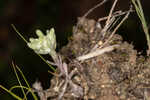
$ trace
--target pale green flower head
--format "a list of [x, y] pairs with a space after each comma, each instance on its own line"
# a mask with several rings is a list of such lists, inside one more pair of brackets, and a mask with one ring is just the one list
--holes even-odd
[[38, 37], [39, 38], [30, 38], [28, 44], [27, 42], [28, 47], [29, 47], [35, 51], [36, 53], [41, 54], [46, 54], [55, 55], [50, 53], [55, 53], [56, 45], [56, 38], [55, 33], [53, 28], [51, 28], [51, 29], [46, 31], [46, 33], [48, 34], [44, 35], [41, 30], [37, 29], [36, 32], [36, 33]]

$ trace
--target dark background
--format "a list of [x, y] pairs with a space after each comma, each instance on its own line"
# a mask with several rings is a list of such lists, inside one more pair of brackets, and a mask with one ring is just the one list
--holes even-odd
[[[38, 28], [44, 32], [54, 26], [56, 32], [57, 40], [57, 50], [59, 51], [61, 47], [67, 44], [67, 40], [70, 35], [71, 37], [72, 31], [72, 26], [76, 24], [77, 20], [77, 17], [83, 16], [87, 11], [102, 0], [0, 0], [0, 85], [2, 85], [9, 89], [11, 87], [18, 84], [16, 77], [12, 68], [11, 62], [14, 61], [20, 68], [23, 72], [31, 86], [36, 80], [41, 81], [44, 88], [48, 88], [51, 75], [46, 71], [51, 70], [32, 50], [28, 48], [26, 44], [16, 33], [11, 26], [11, 24], [14, 24], [21, 34], [27, 39], [32, 36], [35, 36], [35, 30]], [[145, 36], [143, 32], [138, 18], [134, 12], [129, 17], [128, 21], [124, 23], [117, 33], [121, 34], [124, 40], [128, 41], [130, 43], [134, 44], [135, 48], [139, 51], [144, 55], [146, 51], [147, 47]], [[87, 18], [92, 18], [96, 20], [101, 17], [108, 15], [110, 9], [113, 2], [113, 0], [109, 0], [109, 1], [99, 8], [93, 11]], [[119, 0], [117, 5], [116, 10], [128, 10], [130, 4], [131, 4], [130, 0]], [[150, 17], [148, 9], [150, 9], [149, 5], [150, 1], [146, 0], [143, 1], [141, 0], [147, 22], [149, 23]], [[9, 94], [4, 91], [0, 89], [0, 100], [14, 100]], [[49, 59], [51, 57], [45, 57]], [[13, 91], [16, 93], [19, 91]]]

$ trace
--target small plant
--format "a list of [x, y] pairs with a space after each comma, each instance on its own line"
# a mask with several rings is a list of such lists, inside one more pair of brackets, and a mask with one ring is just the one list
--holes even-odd
[[[85, 100], [89, 99], [86, 96], [89, 89], [88, 85], [90, 85], [91, 84], [86, 84], [86, 78], [83, 70], [83, 66], [77, 61], [81, 61], [83, 62], [84, 60], [98, 56], [107, 52], [113, 51], [115, 49], [120, 47], [120, 44], [109, 45], [109, 44], [115, 33], [122, 24], [128, 17], [129, 13], [133, 11], [130, 7], [129, 11], [125, 12], [118, 11], [114, 12], [114, 9], [116, 4], [118, 0], [115, 0], [115, 1], [108, 16], [104, 18], [98, 20], [98, 24], [102, 20], [106, 20], [105, 26], [102, 29], [101, 33], [103, 33], [103, 37], [106, 37], [105, 41], [100, 40], [96, 42], [103, 42], [99, 45], [100, 44], [95, 44], [95, 45], [89, 53], [82, 55], [71, 61], [72, 63], [66, 63], [66, 62], [62, 60], [62, 58], [60, 54], [56, 52], [56, 48], [57, 44], [56, 41], [56, 37], [54, 28], [52, 28], [46, 31], [45, 35], [41, 30], [37, 29], [35, 32], [38, 37], [34, 38], [30, 37], [28, 42], [18, 31], [13, 24], [12, 26], [14, 29], [22, 39], [26, 42], [27, 46], [31, 49], [39, 56], [40, 56], [43, 61], [48, 64], [53, 71], [56, 71], [54, 67], [50, 65], [57, 66], [57, 69], [58, 67], [57, 74], [53, 74], [56, 76], [57, 80], [56, 84], [52, 85], [53, 86], [49, 88], [44, 90], [40, 82], [36, 82], [30, 87], [23, 73], [19, 68], [18, 66], [13, 63], [12, 64], [13, 68], [19, 84], [19, 86], [14, 86], [10, 89], [6, 89], [4, 86], [0, 85], [0, 87], [14, 97], [15, 99], [20, 100], [27, 100], [27, 96], [30, 92], [32, 95], [34, 100], [37, 100], [37, 97], [38, 96], [41, 100], [46, 100], [51, 97], [52, 97], [56, 96], [57, 100], [61, 100], [65, 94], [68, 88], [70, 90], [69, 91], [73, 97], [82, 99], [83, 97]], [[150, 53], [150, 42], [147, 24], [146, 23], [141, 5], [139, 0], [131, 0], [134, 5], [137, 13], [141, 21], [143, 28], [144, 31], [147, 38], [149, 48], [148, 53], [149, 55]], [[17, 88], [20, 88], [23, 95], [23, 97], [20, 97], [11, 91]], [[104, 3], [109, 0], [103, 0], [103, 2], [97, 5], [87, 13], [83, 16], [83, 18], [85, 17], [93, 10]], [[53, 60], [52, 62], [45, 59], [40, 55], [48, 55], [46, 54], [50, 55]], [[124, 15], [125, 13], [125, 15], [119, 24], [113, 29], [114, 26], [119, 20], [118, 16], [123, 15]], [[77, 74], [82, 78], [77, 78], [81, 84], [78, 84], [76, 80], [75, 82], [73, 79]], [[24, 80], [25, 86], [21, 83], [20, 78], [17, 72], [19, 72], [23, 80]], [[73, 63], [74, 64], [78, 65], [75, 67], [70, 65]], [[33, 93], [36, 92], [37, 94], [37, 96], [36, 95]], [[109, 31], [113, 31], [110, 34]], [[50, 94], [52, 93], [50, 92], [54, 93], [56, 94]], [[79, 26], [78, 23], [77, 26]], [[108, 34], [108, 36], [105, 35]], [[70, 71], [69, 69], [70, 66]], [[85, 83], [81, 83], [84, 82], [85, 82]]]
[[[47, 34], [45, 36], [40, 30], [36, 30], [36, 35], [37, 33], [38, 38], [29, 38], [30, 42], [27, 43], [28, 47], [29, 47], [34, 50], [37, 54], [49, 54], [52, 58], [54, 62], [46, 61], [49, 63], [53, 65], [57, 66], [60, 71], [59, 77], [62, 76], [66, 77], [65, 78], [63, 83], [59, 83], [62, 84], [64, 83], [62, 90], [59, 95], [58, 98], [58, 100], [60, 100], [64, 94], [69, 83], [69, 87], [70, 86], [72, 91], [75, 96], [79, 96], [83, 95], [83, 88], [82, 88], [79, 86], [73, 83], [71, 79], [74, 74], [76, 70], [72, 71], [73, 72], [68, 73], [68, 65], [64, 62], [62, 61], [61, 56], [57, 54], [55, 50], [56, 48], [56, 38], [55, 33], [53, 28], [50, 28], [52, 29], [46, 31]], [[48, 96], [44, 95], [44, 93], [40, 92], [42, 88], [40, 84], [40, 83], [35, 82], [33, 85], [34, 89], [38, 91], [39, 91], [38, 94], [41, 100], [47, 100]], [[59, 86], [57, 86], [56, 85], [55, 90], [59, 92], [58, 89], [59, 91]]]
[[[53, 91], [56, 92], [58, 92], [58, 100], [61, 100], [64, 94], [65, 93], [68, 86], [71, 88], [72, 94], [76, 97], [84, 96], [83, 95], [83, 88], [76, 84], [72, 82], [72, 77], [77, 71], [77, 69], [76, 68], [70, 72], [68, 72], [68, 65], [64, 62], [62, 60], [61, 55], [60, 55], [55, 51], [56, 47], [56, 38], [54, 28], [50, 28], [52, 29], [46, 31], [46, 35], [44, 35], [42, 31], [38, 29], [36, 31], [36, 36], [37, 34], [38, 38], [29, 38], [29, 42], [21, 35], [15, 27], [16, 26], [12, 25], [14, 29], [19, 35], [27, 44], [27, 46], [33, 50], [36, 54], [40, 56], [43, 60], [45, 62], [49, 65], [51, 65], [50, 64], [58, 67], [60, 74], [56, 76], [59, 78], [63, 78], [60, 76], [63, 76], [64, 77], [62, 82], [59, 83], [61, 84], [56, 84]], [[37, 100], [37, 98], [34, 92], [38, 92], [37, 93], [40, 98], [40, 100], [47, 100], [50, 96], [47, 90], [49, 89], [43, 90], [43, 89], [40, 82], [35, 82], [32, 86], [32, 88], [31, 89], [25, 77], [22, 72], [19, 68], [19, 67], [14, 65], [14, 63], [12, 63], [13, 68], [20, 86], [14, 86], [9, 90], [4, 87], [5, 86], [0, 85], [0, 89], [1, 88], [6, 91], [15, 98], [19, 100], [22, 100], [22, 98], [13, 93], [12, 90], [16, 88], [21, 88], [22, 92], [24, 96], [24, 99], [27, 100], [26, 94], [27, 95], [30, 91], [33, 96], [34, 100]], [[50, 62], [50, 61], [44, 59], [40, 54], [47, 55], [45, 54], [49, 54], [52, 58], [54, 62]], [[19, 71], [27, 86], [23, 86], [17, 73], [16, 69]], [[52, 69], [54, 68], [52, 67], [51, 67]], [[27, 91], [27, 92], [25, 91], [26, 89]], [[61, 87], [63, 88], [60, 88]]]

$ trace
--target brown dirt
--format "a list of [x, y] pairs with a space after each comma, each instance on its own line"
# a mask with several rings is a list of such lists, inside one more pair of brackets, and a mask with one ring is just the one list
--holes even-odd
[[[107, 45], [118, 44], [120, 45], [120, 47], [112, 51], [87, 60], [81, 62], [75, 63], [71, 62], [77, 57], [83, 55], [89, 52], [90, 52], [93, 47], [98, 41], [99, 40], [105, 41], [105, 39], [101, 39], [101, 36], [99, 35], [100, 29], [96, 27], [96, 21], [89, 19], [82, 19], [82, 22], [79, 23], [78, 27], [74, 26], [74, 31], [76, 31], [70, 39], [68, 44], [64, 47], [62, 49], [60, 53], [64, 56], [64, 61], [68, 62], [69, 72], [75, 68], [77, 68], [80, 73], [81, 74], [77, 74], [72, 78], [73, 82], [83, 87], [84, 91], [84, 96], [79, 98], [77, 98], [73, 97], [71, 93], [69, 88], [67, 88], [67, 90], [64, 96], [63, 100], [150, 100], [150, 88], [149, 90], [150, 82], [150, 58], [148, 57], [146, 58], [141, 55], [137, 53], [137, 51], [133, 49], [133, 45], [126, 42], [122, 41], [122, 37], [119, 35], [115, 34], [109, 44]], [[56, 83], [56, 81], [62, 81], [54, 77], [51, 82], [51, 87], [53, 87]]]

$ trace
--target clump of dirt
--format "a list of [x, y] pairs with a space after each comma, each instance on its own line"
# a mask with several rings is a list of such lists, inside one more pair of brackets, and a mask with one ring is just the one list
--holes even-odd
[[[64, 56], [64, 61], [68, 62], [69, 71], [73, 70], [74, 68], [78, 68], [77, 69], [80, 74], [75, 74], [72, 79], [74, 83], [78, 84], [80, 86], [84, 89], [84, 96], [80, 97], [80, 99], [78, 98], [74, 98], [71, 93], [70, 89], [68, 87], [63, 99], [64, 100], [78, 100], [82, 99], [91, 100], [150, 100], [150, 88], [149, 90], [150, 84], [150, 58], [148, 57], [144, 57], [137, 52], [134, 48], [132, 44], [130, 44], [123, 40], [121, 36], [115, 33], [112, 39], [108, 44], [109, 45], [117, 44], [120, 46], [119, 47], [112, 51], [103, 54], [96, 57], [92, 58], [79, 62], [73, 62], [73, 60], [77, 57], [85, 54], [91, 51], [91, 50], [98, 41], [96, 41], [102, 37], [98, 34], [101, 30], [97, 27], [97, 22], [91, 19], [84, 19], [86, 18], [82, 19], [82, 23], [78, 27], [74, 26], [74, 31], [76, 31], [71, 38], [68, 43], [67, 46], [63, 47], [60, 53]], [[51, 83], [53, 87], [56, 82], [57, 78], [55, 77], [54, 76]]]

